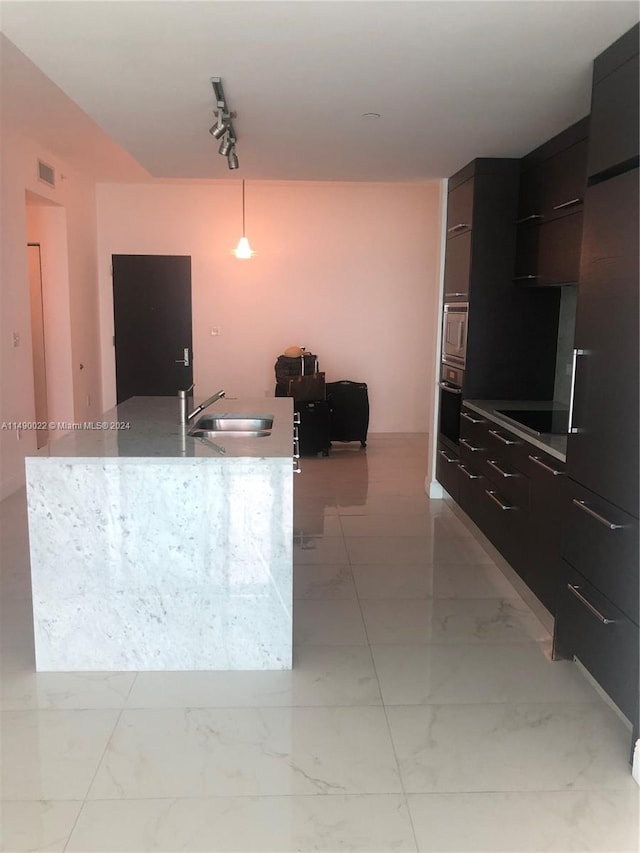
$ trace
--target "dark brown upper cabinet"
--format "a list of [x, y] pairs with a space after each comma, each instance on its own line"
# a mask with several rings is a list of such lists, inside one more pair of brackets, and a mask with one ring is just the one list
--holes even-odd
[[585, 118], [533, 151], [522, 160], [517, 221], [518, 233], [514, 281], [525, 286], [552, 286], [578, 283], [582, 224], [582, 213], [586, 184], [587, 149], [589, 121]]
[[589, 177], [607, 178], [613, 173], [637, 166], [639, 150], [639, 107], [638, 90], [639, 68], [638, 54], [639, 24], [621, 37], [594, 61], [591, 122], [593, 131], [589, 147], [588, 170]]

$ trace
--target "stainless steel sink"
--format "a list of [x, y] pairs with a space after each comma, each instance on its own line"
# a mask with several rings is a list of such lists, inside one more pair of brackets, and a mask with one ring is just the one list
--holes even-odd
[[241, 436], [259, 437], [270, 435], [273, 424], [273, 414], [234, 414], [210, 414], [202, 416], [196, 423], [190, 434], [194, 436], [203, 436], [207, 437], [214, 436], [222, 437]]

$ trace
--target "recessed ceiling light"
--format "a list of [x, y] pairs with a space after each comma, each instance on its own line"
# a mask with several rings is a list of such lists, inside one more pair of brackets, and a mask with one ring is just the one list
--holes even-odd
[[363, 114], [362, 113], [362, 118], [369, 119], [377, 119], [381, 118], [381, 114], [374, 112], [367, 112]]

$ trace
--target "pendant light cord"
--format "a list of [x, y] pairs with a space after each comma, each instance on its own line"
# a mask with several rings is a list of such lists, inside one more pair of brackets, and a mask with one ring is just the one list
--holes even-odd
[[244, 237], [246, 236], [245, 229], [245, 181], [243, 178], [242, 183], [242, 223], [243, 221], [242, 236]]

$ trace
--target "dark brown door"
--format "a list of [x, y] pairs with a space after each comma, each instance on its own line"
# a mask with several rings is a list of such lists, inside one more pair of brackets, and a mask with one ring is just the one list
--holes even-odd
[[185, 256], [112, 255], [117, 403], [134, 396], [170, 396], [192, 385], [191, 257]]

